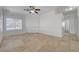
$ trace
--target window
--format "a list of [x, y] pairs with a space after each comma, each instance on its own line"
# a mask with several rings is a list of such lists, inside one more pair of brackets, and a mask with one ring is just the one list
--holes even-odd
[[22, 28], [22, 19], [18, 19], [8, 18], [6, 20], [6, 30], [21, 30]]

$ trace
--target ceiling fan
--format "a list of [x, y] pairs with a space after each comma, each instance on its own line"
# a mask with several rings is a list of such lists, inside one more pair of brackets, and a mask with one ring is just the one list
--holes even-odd
[[28, 13], [35, 13], [39, 14], [37, 13], [41, 10], [39, 9], [34, 6], [29, 6], [29, 8], [27, 10], [26, 8], [23, 10], [28, 11], [30, 12]]

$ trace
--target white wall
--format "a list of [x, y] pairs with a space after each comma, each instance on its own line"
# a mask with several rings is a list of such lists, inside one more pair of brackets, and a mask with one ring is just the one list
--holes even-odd
[[0, 44], [3, 38], [3, 16], [2, 9], [0, 9]]
[[78, 39], [79, 37], [79, 6], [78, 8]]
[[62, 37], [62, 16], [64, 15], [60, 14], [55, 14], [55, 12], [51, 11], [53, 12], [49, 12], [41, 15], [35, 14], [31, 14], [33, 15], [29, 14], [29, 15], [26, 19], [26, 32], [36, 32], [45, 34], [49, 35], [54, 36]]
[[3, 27], [3, 23], [2, 14], [2, 10], [0, 8], [0, 37], [2, 35]]
[[51, 11], [53, 12], [49, 12], [41, 16], [40, 21], [40, 33], [42, 33], [54, 36], [62, 37], [62, 19], [63, 15], [61, 14], [55, 14], [55, 12]]
[[73, 16], [70, 20], [69, 18], [70, 22], [70, 33], [75, 34], [75, 30], [74, 23], [74, 19]]
[[76, 10], [74, 17], [74, 27], [76, 29], [74, 29], [77, 36], [78, 32], [78, 13], [77, 15], [78, 11]]
[[69, 33], [69, 20], [64, 20], [64, 21], [65, 24], [63, 28], [65, 33], [66, 32], [68, 31]]
[[33, 32], [31, 33], [35, 32], [38, 32], [39, 31], [39, 27], [40, 15], [38, 14], [29, 14], [28, 17], [26, 15], [26, 24], [25, 22], [26, 26], [26, 32]]

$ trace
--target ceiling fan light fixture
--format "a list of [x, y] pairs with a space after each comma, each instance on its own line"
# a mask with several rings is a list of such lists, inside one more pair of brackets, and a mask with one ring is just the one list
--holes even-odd
[[32, 13], [34, 13], [34, 10], [29, 11]]
[[65, 11], [72, 11], [74, 9], [72, 8], [69, 8], [65, 9]]
[[31, 8], [26, 9], [26, 8], [23, 10], [28, 11], [30, 12], [28, 13], [34, 13], [39, 14], [37, 13], [41, 10], [39, 9], [37, 9], [33, 6], [28, 6]]
[[70, 7], [69, 10], [72, 10], [74, 8]]

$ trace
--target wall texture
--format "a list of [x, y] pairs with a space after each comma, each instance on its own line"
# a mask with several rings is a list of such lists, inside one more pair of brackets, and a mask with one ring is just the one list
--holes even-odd
[[26, 32], [38, 32], [39, 31], [39, 27], [40, 15], [38, 14], [29, 14], [28, 17], [26, 15], [26, 21], [25, 19], [26, 23], [25, 21], [26, 28]]
[[62, 37], [62, 16], [64, 15], [60, 14], [56, 14], [56, 13], [52, 11], [53, 12], [49, 12], [45, 14], [43, 14], [40, 18], [40, 33], [42, 33], [54, 36]]
[[2, 35], [3, 27], [3, 23], [2, 14], [2, 10], [0, 8], [0, 37]]
[[78, 39], [79, 37], [79, 6], [78, 8]]
[[2, 9], [0, 9], [0, 44], [3, 38], [3, 16]]
[[53, 11], [40, 15], [34, 14], [29, 14], [28, 18], [26, 18], [26, 32], [36, 32], [45, 34], [49, 35], [54, 36], [62, 37], [62, 16], [64, 15], [60, 14], [55, 14], [55, 12]]

